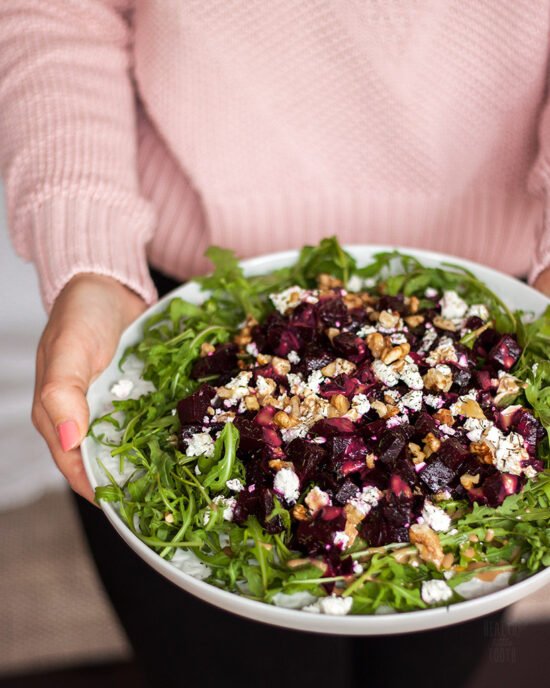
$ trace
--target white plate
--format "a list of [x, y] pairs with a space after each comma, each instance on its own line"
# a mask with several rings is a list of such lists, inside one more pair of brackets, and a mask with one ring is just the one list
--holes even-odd
[[[282, 608], [251, 600], [217, 588], [185, 573], [163, 559], [138, 539], [125, 525], [111, 504], [102, 502], [102, 507], [109, 521], [127, 544], [146, 562], [162, 575], [188, 592], [212, 604], [245, 617], [293, 629], [323, 633], [357, 635], [380, 635], [425, 630], [465, 621], [499, 610], [519, 600], [550, 582], [550, 568], [502, 590], [449, 606], [404, 613], [369, 616], [329, 616]], [[540, 314], [550, 301], [545, 296], [513, 278], [481, 265], [442, 254], [422, 250], [402, 249], [406, 253], [414, 255], [426, 265], [435, 267], [446, 260], [465, 267], [473, 272], [511, 306]], [[110, 386], [121, 377], [117, 365], [126, 347], [139, 341], [143, 322], [154, 313], [164, 308], [169, 299], [178, 296], [193, 303], [200, 303], [203, 297], [197, 285], [190, 283], [175, 290], [147, 311], [124, 332], [113, 360], [109, 366], [90, 388], [88, 398], [92, 419], [103, 414], [110, 397]], [[286, 251], [243, 261], [242, 265], [248, 275], [265, 273], [291, 264], [297, 258], [297, 251]], [[105, 484], [106, 480], [97, 461], [99, 447], [93, 439], [87, 437], [82, 446], [84, 465], [92, 487]], [[369, 263], [375, 252], [396, 248], [384, 246], [354, 246], [345, 248], [357, 259], [359, 266]]]

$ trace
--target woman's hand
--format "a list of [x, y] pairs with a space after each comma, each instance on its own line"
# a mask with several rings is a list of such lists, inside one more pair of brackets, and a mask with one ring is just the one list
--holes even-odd
[[139, 296], [112, 278], [89, 274], [81, 274], [74, 277], [63, 289], [56, 301], [38, 347], [36, 363], [36, 376], [32, 415], [33, 423], [44, 438], [57, 465], [73, 489], [92, 503], [94, 496], [83, 467], [79, 447], [88, 429], [89, 412], [85, 396], [90, 383], [105, 369], [114, 355], [121, 333], [146, 307]]
[[539, 276], [535, 282], [534, 287], [545, 294], [545, 295], [550, 296], [550, 268], [543, 271]]

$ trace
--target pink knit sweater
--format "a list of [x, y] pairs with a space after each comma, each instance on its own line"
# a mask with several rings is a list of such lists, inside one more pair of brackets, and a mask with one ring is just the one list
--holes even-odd
[[342, 242], [372, 242], [431, 248], [475, 259], [512, 273], [536, 275], [550, 263], [550, 228], [544, 222], [550, 178], [550, 111], [545, 104], [548, 74], [550, 1], [516, 0], [249, 0], [0, 0], [0, 151], [12, 237], [20, 255], [36, 262], [47, 308], [73, 274], [85, 271], [115, 276], [151, 302], [155, 297], [146, 262], [182, 279], [208, 269], [202, 254], [210, 243], [236, 248], [241, 257], [300, 245], [336, 232]]

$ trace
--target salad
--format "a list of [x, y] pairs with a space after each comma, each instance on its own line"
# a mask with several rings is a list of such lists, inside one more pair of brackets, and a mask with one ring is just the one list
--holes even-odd
[[93, 422], [89, 433], [109, 449], [111, 460], [103, 465], [108, 483], [96, 489], [96, 500], [113, 501], [126, 525], [161, 557], [216, 586], [259, 601], [326, 614], [367, 614], [416, 610], [466, 599], [485, 585], [514, 583], [550, 564], [550, 472], [548, 468], [550, 416], [550, 308], [537, 320], [512, 310], [470, 272], [458, 266], [426, 267], [413, 257], [395, 251], [377, 254], [371, 264], [360, 268], [333, 238], [303, 249], [295, 265], [261, 276], [245, 277], [232, 253], [214, 247], [207, 252], [217, 269], [199, 281], [206, 294], [202, 306], [175, 299], [145, 323], [142, 340], [125, 352], [120, 368], [139, 361], [140, 391], [126, 375], [113, 388], [113, 410]]

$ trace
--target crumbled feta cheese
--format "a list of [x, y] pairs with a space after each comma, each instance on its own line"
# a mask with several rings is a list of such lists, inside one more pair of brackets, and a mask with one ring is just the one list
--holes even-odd
[[273, 489], [285, 499], [289, 503], [295, 502], [298, 498], [300, 493], [299, 489], [300, 483], [299, 478], [292, 468], [282, 468], [275, 474]]
[[287, 356], [288, 361], [292, 364], [297, 364], [301, 361], [299, 354], [295, 351], [290, 351]]
[[440, 397], [436, 395], [432, 394], [425, 394], [424, 397], [424, 402], [429, 406], [436, 409], [441, 409], [444, 404], [444, 400]]
[[190, 457], [197, 456], [202, 456], [211, 457], [214, 453], [214, 441], [208, 432], [202, 432], [200, 433], [196, 433], [186, 440], [187, 444], [186, 455]]
[[300, 609], [315, 602], [317, 598], [306, 591], [302, 591], [288, 594], [280, 592], [275, 594], [272, 599], [274, 605], [277, 606], [289, 609]]
[[418, 353], [423, 353], [427, 352], [437, 339], [438, 335], [435, 329], [427, 329], [423, 337], [420, 345], [418, 348]]
[[487, 308], [484, 304], [472, 304], [468, 309], [466, 313], [466, 318], [474, 317], [478, 317], [484, 322], [488, 320], [490, 316], [489, 312]]
[[452, 590], [444, 580], [432, 579], [433, 580], [426, 581], [422, 583], [421, 596], [424, 602], [431, 605], [441, 603], [450, 600], [453, 594]]
[[370, 402], [365, 394], [359, 394], [352, 397], [352, 407], [360, 417], [368, 413], [370, 409]]
[[384, 494], [377, 488], [373, 486], [367, 486], [362, 488], [361, 493], [349, 500], [348, 504], [354, 507], [361, 515], [366, 516], [378, 503]]
[[235, 395], [233, 396], [238, 396], [240, 398], [248, 393], [248, 385], [253, 375], [253, 373], [249, 371], [241, 371], [240, 373], [229, 381], [224, 386], [229, 389], [235, 390]]
[[404, 395], [401, 399], [399, 403], [400, 408], [405, 407], [410, 409], [416, 412], [421, 410], [423, 397], [422, 391], [416, 390], [412, 390]]
[[305, 395], [312, 394], [318, 394], [319, 392], [320, 384], [324, 381], [324, 377], [321, 370], [316, 370], [311, 372], [308, 378], [306, 385], [305, 391]]
[[246, 345], [245, 349], [248, 354], [255, 357], [258, 356], [259, 352], [257, 345], [255, 342], [250, 342], [250, 343]]
[[408, 416], [401, 414], [397, 414], [387, 419], [386, 424], [386, 428], [391, 428], [408, 423]]
[[439, 363], [448, 362], [458, 362], [458, 356], [454, 345], [454, 341], [449, 337], [442, 337], [439, 341], [437, 345], [429, 354], [426, 358], [426, 362], [431, 366], [435, 366]]
[[128, 398], [134, 387], [134, 383], [128, 379], [122, 379], [117, 382], [113, 384], [110, 390], [111, 394], [118, 400], [124, 400]]
[[[213, 499], [213, 503], [219, 508], [223, 509], [223, 519], [230, 522], [233, 520], [234, 512], [237, 501], [234, 497], [224, 497], [219, 495]], [[208, 524], [210, 520], [212, 511], [209, 507], [204, 511], [204, 525]]]
[[348, 546], [349, 542], [349, 536], [343, 531], [337, 531], [334, 536], [333, 540], [333, 544], [343, 550]]
[[301, 423], [297, 425], [289, 428], [285, 428], [281, 429], [281, 434], [283, 439], [285, 443], [289, 443], [297, 438], [302, 438], [306, 436], [308, 431], [308, 427], [305, 423]]
[[271, 394], [272, 390], [272, 387], [266, 378], [258, 374], [256, 381], [256, 388], [260, 396], [265, 396]]
[[426, 498], [422, 512], [422, 517], [427, 525], [435, 531], [441, 532], [445, 532], [449, 530], [451, 522], [451, 518], [442, 508], [435, 505]]
[[417, 366], [408, 355], [405, 359], [405, 364], [399, 373], [399, 377], [410, 389], [417, 390], [422, 390], [424, 387], [424, 382]]
[[344, 597], [333, 595], [323, 598], [319, 598], [316, 603], [303, 607], [303, 611], [314, 613], [319, 613], [331, 615], [344, 615], [348, 614], [352, 607], [353, 601], [351, 597]]
[[353, 573], [357, 575], [359, 575], [363, 573], [364, 572], [364, 568], [362, 564], [360, 562], [354, 561], [352, 567]]
[[357, 332], [357, 336], [364, 339], [365, 338], [370, 334], [377, 332], [377, 331], [376, 327], [369, 325], [365, 325]]
[[467, 432], [468, 439], [472, 442], [477, 442], [481, 441], [482, 436], [485, 431], [493, 425], [492, 421], [485, 419], [480, 419], [468, 417], [464, 422], [463, 427]]
[[468, 306], [464, 300], [453, 290], [447, 290], [449, 291], [444, 291], [442, 299], [440, 301], [442, 317], [452, 321], [462, 319], [468, 310]]
[[298, 286], [292, 286], [281, 292], [270, 294], [270, 298], [274, 306], [283, 316], [289, 309], [293, 309], [306, 300], [309, 303], [317, 303], [318, 299], [314, 292], [305, 290]]
[[397, 345], [406, 343], [408, 341], [406, 335], [401, 332], [397, 332], [399, 333], [395, 333], [390, 336], [390, 340], [392, 345]]
[[227, 481], [226, 484], [227, 488], [235, 492], [239, 492], [243, 490], [244, 486], [240, 479], [236, 478]]
[[438, 290], [432, 287], [427, 287], [424, 293], [425, 297], [431, 299], [435, 298], [438, 294]]
[[395, 370], [378, 359], [373, 361], [372, 366], [373, 372], [377, 379], [388, 387], [392, 387], [398, 384], [399, 380], [399, 377]]

